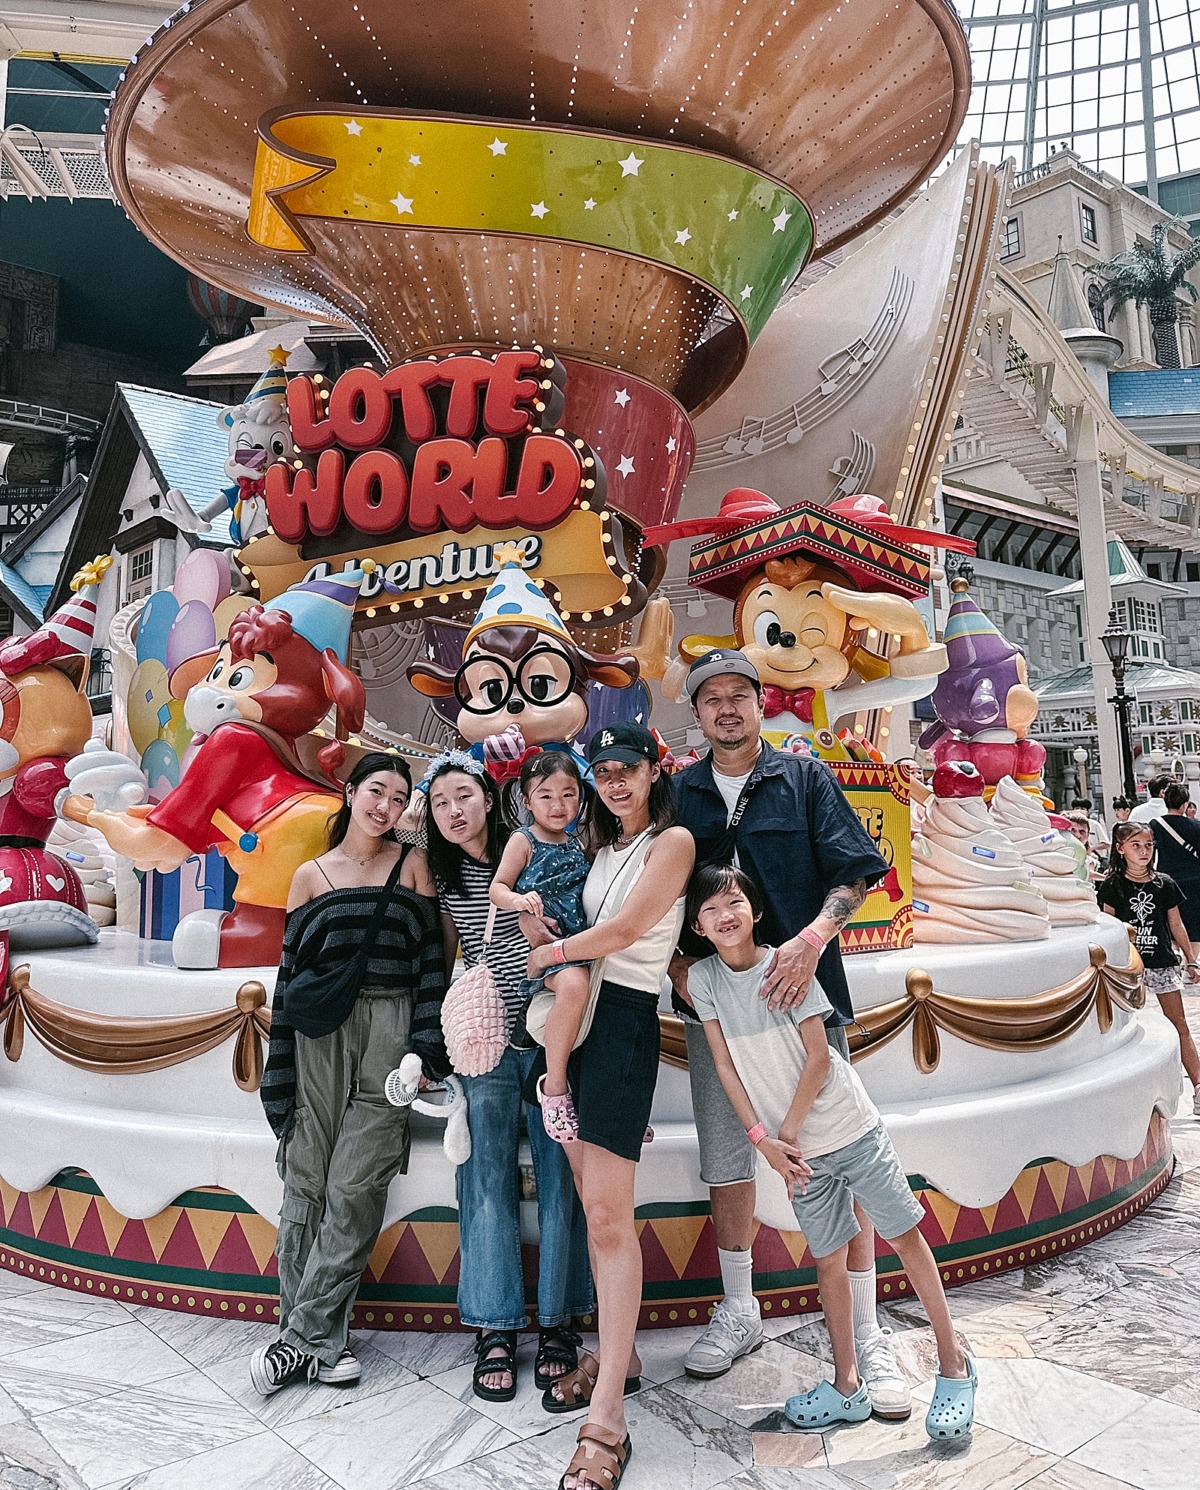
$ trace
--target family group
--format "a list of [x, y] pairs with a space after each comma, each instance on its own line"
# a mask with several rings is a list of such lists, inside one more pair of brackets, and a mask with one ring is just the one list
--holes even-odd
[[[519, 780], [521, 826], [511, 827], [497, 784], [472, 755], [452, 749], [430, 763], [420, 844], [398, 841], [412, 783], [399, 756], [370, 754], [350, 774], [325, 854], [300, 867], [293, 882], [262, 1094], [285, 1187], [277, 1247], [281, 1334], [251, 1360], [252, 1383], [264, 1394], [304, 1380], [351, 1384], [361, 1373], [347, 1333], [356, 1289], [383, 1219], [388, 1182], [408, 1165], [408, 1110], [392, 1076], [407, 1053], [419, 1056], [424, 1086], [450, 1074], [440, 1014], [455, 961], [490, 971], [504, 1004], [507, 1041], [491, 1071], [465, 1077], [471, 1155], [456, 1169], [460, 1239], [459, 1318], [478, 1333], [474, 1391], [483, 1399], [507, 1401], [517, 1393], [516, 1333], [528, 1326], [520, 1241], [518, 1145], [526, 1133], [535, 1173], [540, 1241], [535, 1376], [546, 1412], [586, 1414], [561, 1490], [616, 1490], [632, 1451], [623, 1399], [641, 1385], [636, 1339], [643, 1276], [634, 1205], [635, 1168], [647, 1140], [659, 1059], [659, 1001], [668, 985], [685, 1026], [702, 1180], [708, 1187], [725, 1295], [684, 1361], [689, 1375], [716, 1378], [764, 1341], [752, 1277], [756, 1161], [761, 1156], [784, 1180], [814, 1259], [832, 1345], [833, 1379], [787, 1401], [787, 1417], [804, 1429], [910, 1415], [911, 1395], [875, 1313], [875, 1232], [886, 1238], [902, 1261], [936, 1334], [940, 1365], [926, 1426], [932, 1437], [958, 1437], [972, 1426], [976, 1372], [955, 1336], [935, 1261], [918, 1227], [922, 1215], [878, 1113], [851, 1067], [845, 1031], [853, 1016], [837, 935], [888, 868], [824, 764], [763, 743], [760, 679], [742, 652], [722, 648], [692, 664], [686, 690], [709, 754], [673, 777], [662, 771], [656, 738], [639, 724], [613, 724], [592, 735], [586, 770], [568, 750], [548, 748], [524, 761]], [[362, 975], [348, 1012], [328, 1033], [312, 1034], [308, 991], [353, 964]], [[584, 1353], [576, 1322], [595, 1312], [599, 1345]]]

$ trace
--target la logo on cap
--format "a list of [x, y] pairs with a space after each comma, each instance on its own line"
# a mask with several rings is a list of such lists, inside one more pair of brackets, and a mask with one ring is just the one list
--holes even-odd
[[606, 747], [611, 745], [614, 741], [614, 737], [611, 731], [606, 730], [601, 734], [600, 741], [601, 747]]

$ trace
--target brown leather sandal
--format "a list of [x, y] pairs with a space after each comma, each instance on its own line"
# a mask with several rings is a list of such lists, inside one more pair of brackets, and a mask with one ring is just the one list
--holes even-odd
[[576, 1449], [565, 1473], [560, 1479], [559, 1490], [565, 1490], [567, 1477], [576, 1476], [576, 1490], [585, 1490], [579, 1484], [578, 1476], [583, 1476], [586, 1490], [618, 1490], [632, 1452], [631, 1440], [628, 1433], [622, 1441], [616, 1433], [599, 1425], [585, 1423], [579, 1431]]
[[[579, 1355], [579, 1364], [575, 1370], [559, 1377], [544, 1391], [542, 1398], [543, 1409], [550, 1414], [572, 1413], [581, 1410], [589, 1405], [598, 1379], [599, 1362], [590, 1352]], [[627, 1395], [641, 1390], [641, 1376], [626, 1377], [623, 1394]]]

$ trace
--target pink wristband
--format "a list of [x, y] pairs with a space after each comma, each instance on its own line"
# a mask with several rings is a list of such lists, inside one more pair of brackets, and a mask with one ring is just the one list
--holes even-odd
[[554, 960], [554, 965], [560, 965], [566, 962], [566, 957], [564, 947], [565, 938], [560, 938], [551, 943], [551, 950]]
[[755, 1147], [767, 1137], [767, 1131], [764, 1124], [760, 1121], [751, 1128], [747, 1130], [747, 1137]]
[[814, 931], [809, 927], [806, 927], [798, 933], [799, 937], [819, 952], [825, 951], [826, 944], [819, 934]]

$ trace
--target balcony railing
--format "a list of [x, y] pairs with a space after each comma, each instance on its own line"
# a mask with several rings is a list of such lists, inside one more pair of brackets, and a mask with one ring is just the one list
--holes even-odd
[[0, 483], [0, 532], [9, 533], [21, 530], [37, 519], [60, 494], [61, 488], [56, 485], [42, 484], [31, 486], [11, 485]]

